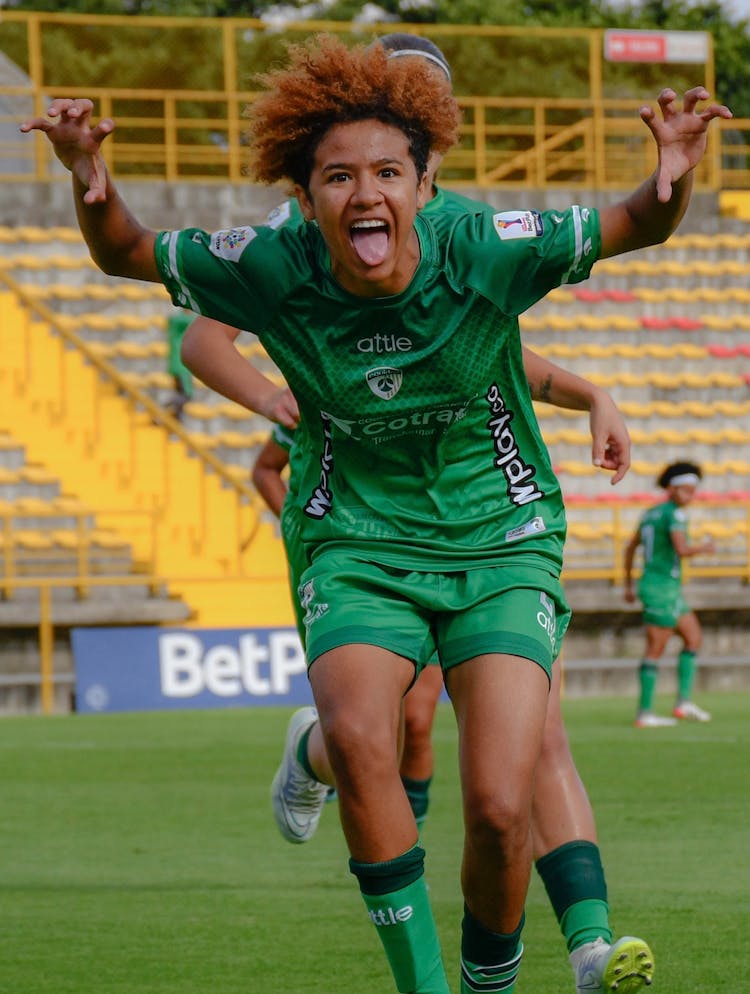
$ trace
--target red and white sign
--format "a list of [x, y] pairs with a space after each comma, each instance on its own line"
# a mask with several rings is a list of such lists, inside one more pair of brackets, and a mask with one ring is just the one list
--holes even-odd
[[709, 36], [707, 32], [669, 31], [643, 31], [639, 30], [627, 31], [612, 29], [604, 33], [604, 52], [606, 60], [618, 62], [685, 63], [706, 63], [709, 57]]

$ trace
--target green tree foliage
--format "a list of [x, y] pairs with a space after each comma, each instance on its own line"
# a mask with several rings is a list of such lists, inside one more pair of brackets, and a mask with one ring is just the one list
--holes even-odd
[[[737, 117], [750, 117], [750, 22], [732, 23], [721, 0], [699, 0], [688, 7], [683, 0], [646, 0], [625, 4], [602, 0], [379, 0], [383, 22], [400, 21], [423, 24], [449, 24], [685, 30], [709, 30], [715, 43], [716, 99], [729, 104]], [[82, 85], [103, 77], [115, 86], [164, 86], [178, 79], [195, 88], [221, 86], [222, 75], [213, 32], [202, 38], [186, 29], [177, 42], [155, 32], [145, 45], [136, 32], [124, 42], [121, 28], [115, 40], [106, 29], [92, 26], [81, 32], [57, 30], [54, 34], [45, 28], [45, 54], [60, 80], [76, 79]], [[452, 63], [457, 92], [507, 96], [586, 95], [587, 57], [585, 44], [562, 38], [542, 42], [532, 37], [461, 39], [442, 36], [436, 39]], [[280, 5], [274, 0], [11, 0], [6, 5], [12, 9], [87, 14], [173, 15], [188, 17], [260, 17]], [[617, 65], [605, 66], [605, 94], [612, 97], [643, 97], [668, 84], [681, 88], [698, 83], [696, 66]], [[237, 48], [246, 73], [241, 85], [248, 86], [253, 72], [263, 69], [284, 51], [278, 35], [241, 37]], [[355, 21], [361, 13], [366, 0], [339, 0], [331, 6], [320, 6], [314, 16], [328, 20]], [[23, 65], [23, 44], [10, 32], [2, 47], [12, 58], [17, 54]], [[312, 4], [303, 0], [287, 0], [282, 7], [309, 17]]]

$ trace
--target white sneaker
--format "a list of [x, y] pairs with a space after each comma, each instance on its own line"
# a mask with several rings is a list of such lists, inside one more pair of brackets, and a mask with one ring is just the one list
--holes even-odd
[[644, 728], [667, 727], [677, 725], [676, 719], [671, 717], [665, 717], [657, 715], [651, 712], [643, 712], [638, 714], [634, 723], [635, 727]]
[[688, 720], [700, 722], [707, 722], [711, 720], [711, 714], [690, 701], [685, 701], [676, 705], [672, 712], [675, 718], [683, 720]]
[[313, 707], [305, 707], [295, 712], [289, 722], [282, 761], [272, 783], [271, 792], [273, 811], [278, 828], [284, 838], [293, 843], [303, 843], [311, 839], [316, 830], [328, 792], [328, 786], [310, 777], [297, 759], [297, 749], [300, 738], [317, 720], [317, 710]]
[[654, 968], [653, 956], [647, 944], [639, 938], [626, 936], [611, 945], [600, 938], [577, 948], [570, 955], [570, 960], [575, 976], [577, 994], [597, 994], [601, 992], [617, 992], [621, 994], [633, 994], [652, 983]]

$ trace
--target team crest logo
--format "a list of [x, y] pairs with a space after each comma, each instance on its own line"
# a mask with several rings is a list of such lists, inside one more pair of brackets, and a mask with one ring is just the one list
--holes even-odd
[[390, 399], [397, 394], [402, 385], [403, 375], [401, 370], [391, 367], [377, 367], [366, 372], [366, 380], [372, 392], [377, 396], [386, 400]]

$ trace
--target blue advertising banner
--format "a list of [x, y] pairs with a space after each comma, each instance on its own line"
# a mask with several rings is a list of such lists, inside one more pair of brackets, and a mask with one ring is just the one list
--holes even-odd
[[270, 705], [302, 705], [312, 703], [303, 649], [296, 631], [290, 628], [216, 629], [181, 629], [141, 626], [104, 628], [75, 628], [71, 633], [76, 680], [76, 708], [82, 713]]

